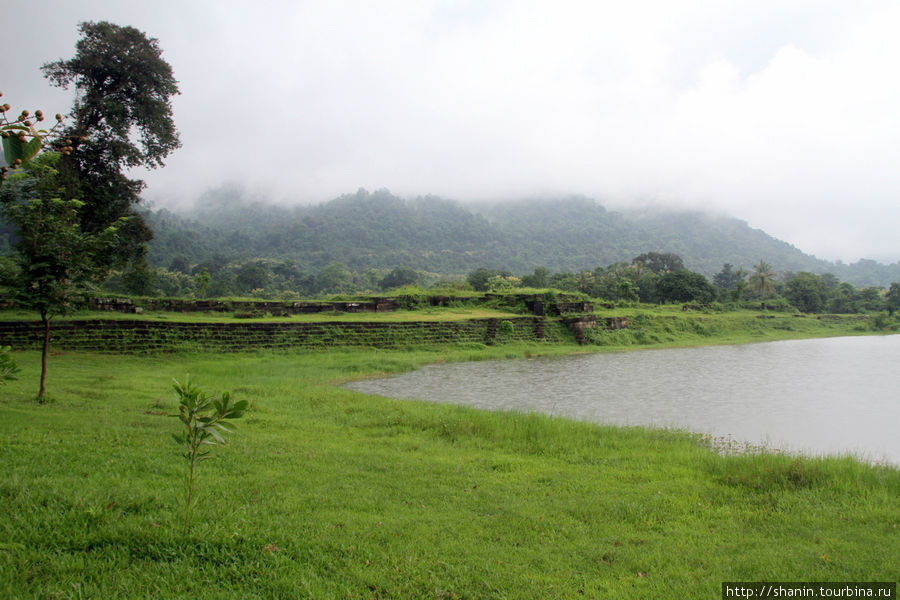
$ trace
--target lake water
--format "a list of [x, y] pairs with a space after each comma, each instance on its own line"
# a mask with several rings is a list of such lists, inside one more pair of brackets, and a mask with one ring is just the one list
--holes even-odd
[[900, 335], [797, 340], [732, 346], [653, 350], [528, 359], [430, 365], [411, 373], [394, 377], [353, 382], [347, 387], [370, 394], [466, 405], [495, 410], [532, 411], [608, 424], [646, 425], [684, 429], [742, 443], [807, 454], [853, 454], [870, 461], [900, 463]]

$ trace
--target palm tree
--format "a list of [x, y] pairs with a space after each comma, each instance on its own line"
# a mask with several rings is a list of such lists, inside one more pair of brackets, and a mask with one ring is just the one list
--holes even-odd
[[749, 278], [749, 282], [752, 287], [757, 293], [767, 295], [774, 292], [774, 279], [776, 274], [772, 266], [764, 261], [761, 261], [753, 267], [753, 272]]

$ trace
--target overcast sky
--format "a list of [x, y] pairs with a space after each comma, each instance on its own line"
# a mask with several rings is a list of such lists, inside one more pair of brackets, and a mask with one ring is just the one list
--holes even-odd
[[425, 0], [389, 1], [73, 0], [0, 0], [4, 62], [0, 89], [13, 108], [66, 113], [73, 94], [52, 89], [39, 73], [42, 63], [73, 56], [78, 22], [103, 20], [136, 27], [158, 40], [182, 90], [172, 104], [183, 144], [158, 171], [135, 173], [150, 184], [144, 196], [158, 207], [192, 202], [206, 190], [231, 181], [279, 202], [321, 202], [358, 189], [388, 189], [403, 197], [431, 194], [462, 201], [582, 194], [613, 209], [650, 203], [715, 210], [741, 219], [822, 258], [852, 262], [861, 258], [900, 261], [900, 4], [894, 0], [631, 0], [627, 1]]

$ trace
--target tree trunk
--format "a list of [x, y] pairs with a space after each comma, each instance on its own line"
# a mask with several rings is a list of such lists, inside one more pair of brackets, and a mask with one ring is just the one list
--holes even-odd
[[45, 383], [47, 370], [47, 362], [50, 340], [50, 319], [46, 312], [47, 311], [41, 311], [41, 317], [44, 328], [41, 363], [40, 387], [39, 392], [37, 397], [38, 401], [43, 401], [46, 391]]

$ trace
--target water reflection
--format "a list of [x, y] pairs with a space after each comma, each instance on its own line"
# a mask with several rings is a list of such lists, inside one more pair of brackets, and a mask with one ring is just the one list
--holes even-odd
[[785, 450], [817, 454], [854, 453], [866, 459], [900, 464], [900, 368], [900, 335], [798, 340], [734, 346], [657, 350], [551, 358], [430, 365], [418, 371], [391, 378], [354, 382], [347, 387], [378, 395], [469, 405], [489, 409], [533, 411], [602, 423], [676, 427]]

